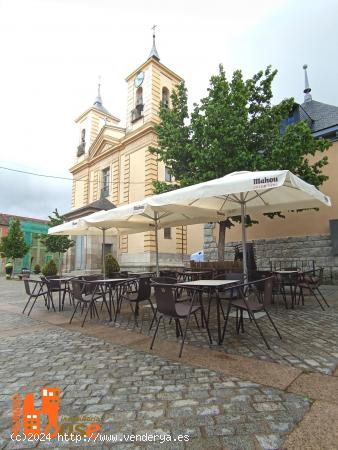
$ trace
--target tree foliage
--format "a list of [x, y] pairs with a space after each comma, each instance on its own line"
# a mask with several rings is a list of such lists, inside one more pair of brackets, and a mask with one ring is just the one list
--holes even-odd
[[[287, 118], [294, 108], [294, 98], [288, 98], [272, 106], [272, 83], [277, 73], [269, 66], [245, 81], [240, 70], [234, 72], [229, 81], [221, 64], [218, 74], [211, 77], [207, 95], [198, 104], [194, 104], [192, 112], [189, 116], [187, 102], [187, 90], [183, 81], [171, 95], [172, 106], [170, 110], [162, 104], [160, 110], [160, 122], [156, 127], [158, 138], [158, 146], [150, 148], [151, 152], [157, 154], [159, 160], [164, 162], [181, 187], [220, 177], [235, 171], [250, 170], [248, 171], [288, 169], [316, 187], [320, 186], [327, 178], [322, 172], [322, 168], [328, 163], [327, 156], [317, 157], [321, 153], [328, 149], [331, 143], [323, 139], [314, 139], [306, 122], [299, 122], [288, 126], [281, 133], [281, 124], [283, 119]], [[170, 184], [157, 181], [154, 187], [157, 193], [173, 188]], [[226, 221], [225, 228], [231, 227], [234, 221], [241, 220], [236, 217]], [[252, 225], [253, 221], [248, 216], [246, 226]], [[277, 212], [268, 217], [283, 216]], [[310, 159], [316, 154], [316, 161]]]
[[28, 252], [30, 248], [30, 245], [26, 243], [24, 238], [24, 234], [21, 229], [20, 221], [17, 219], [11, 221], [8, 234], [7, 236], [1, 238], [0, 250], [5, 256], [14, 260], [17, 258], [23, 258]]
[[[74, 241], [68, 238], [68, 236], [48, 235], [41, 235], [41, 240], [45, 246], [48, 252], [61, 254], [66, 252], [67, 250], [75, 245]], [[64, 223], [64, 217], [59, 215], [58, 210], [53, 211], [54, 217], [49, 215], [50, 222], [50, 226], [53, 227]]]
[[[64, 254], [67, 250], [75, 245], [75, 242], [66, 235], [41, 235], [40, 237], [48, 252], [54, 253], [58, 253], [59, 257], [59, 271], [61, 276], [62, 259], [60, 254]], [[53, 227], [64, 223], [64, 217], [59, 214], [57, 209], [51, 213], [55, 216], [48, 216], [50, 220], [50, 226]]]

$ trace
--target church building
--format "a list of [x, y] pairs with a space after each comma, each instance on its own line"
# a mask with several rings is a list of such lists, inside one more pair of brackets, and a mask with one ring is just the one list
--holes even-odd
[[[66, 221], [78, 218], [99, 210], [112, 208], [141, 199], [153, 194], [153, 181], [158, 180], [171, 182], [171, 175], [163, 163], [158, 161], [156, 156], [148, 151], [149, 146], [156, 146], [157, 140], [155, 126], [159, 121], [160, 102], [170, 109], [170, 97], [173, 90], [183, 80], [180, 76], [160, 62], [160, 58], [155, 45], [155, 35], [153, 35], [153, 45], [148, 59], [140, 66], [127, 76], [127, 107], [126, 128], [120, 126], [120, 120], [108, 111], [103, 105], [99, 84], [97, 96], [92, 106], [82, 113], [75, 121], [78, 128], [79, 144], [77, 148], [75, 164], [69, 169], [73, 176], [72, 197], [72, 211], [65, 215]], [[155, 265], [155, 236], [153, 231], [126, 236], [107, 236], [106, 240], [105, 253], [113, 253], [122, 268], [152, 270]], [[175, 267], [182, 266], [183, 261], [190, 253], [203, 249], [203, 225], [196, 225], [162, 229], [159, 236], [159, 259], [161, 267]], [[98, 236], [77, 236], [76, 245], [67, 258], [67, 270], [96, 270], [101, 268], [102, 237]]]

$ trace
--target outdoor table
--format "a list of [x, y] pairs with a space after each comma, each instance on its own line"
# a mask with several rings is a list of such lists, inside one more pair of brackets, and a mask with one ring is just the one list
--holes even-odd
[[297, 287], [298, 275], [301, 271], [294, 269], [296, 270], [277, 270], [273, 272], [281, 277], [281, 284], [280, 288], [282, 295], [283, 295], [286, 307], [287, 309], [287, 304], [285, 299], [286, 297], [286, 292], [284, 288], [286, 286], [290, 287], [291, 304], [291, 309], [294, 309], [294, 303], [295, 305]]
[[217, 321], [218, 343], [220, 345], [222, 341], [222, 335], [220, 319], [220, 304], [219, 291], [218, 293], [219, 288], [229, 285], [236, 284], [240, 283], [240, 280], [223, 280], [203, 279], [198, 280], [177, 283], [177, 284], [186, 287], [190, 287], [188, 286], [195, 287], [208, 288], [209, 292], [209, 296], [212, 290], [216, 292]]
[[[104, 298], [108, 290], [109, 298], [109, 313], [110, 321], [112, 321], [112, 306], [115, 312], [115, 308], [113, 300], [113, 289], [117, 285], [126, 281], [130, 281], [130, 278], [105, 278], [107, 279], [102, 279], [86, 281], [89, 283], [96, 284], [92, 295], [93, 300], [98, 288], [100, 288]], [[119, 292], [115, 289], [117, 306], [118, 308], [119, 296]]]
[[[58, 294], [59, 292], [59, 310], [60, 312], [63, 308], [63, 303], [61, 309], [61, 292], [64, 291], [63, 300], [62, 304], [64, 301], [64, 299], [67, 289], [69, 293], [70, 292], [69, 287], [69, 282], [76, 277], [63, 277], [61, 278], [49, 278], [47, 279], [48, 283], [50, 281], [56, 283], [60, 284], [59, 285]], [[64, 288], [62, 288], [62, 286], [64, 283]], [[51, 290], [50, 295], [52, 295], [52, 291]]]

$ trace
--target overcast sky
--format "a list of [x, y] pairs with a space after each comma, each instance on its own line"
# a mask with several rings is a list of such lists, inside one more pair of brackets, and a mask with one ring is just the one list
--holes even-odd
[[[186, 79], [190, 105], [205, 95], [210, 76], [217, 72], [219, 63], [223, 64], [230, 77], [234, 69], [241, 68], [246, 78], [270, 64], [279, 71], [274, 87], [274, 102], [292, 96], [299, 102], [303, 101], [304, 77], [302, 66], [307, 63], [313, 99], [338, 106], [337, 18], [338, 14], [338, 0], [239, 0], [235, 1], [215, 0], [173, 0], [169, 2], [146, 0], [125, 2], [109, 0], [0, 0], [1, 69], [0, 74], [0, 166], [56, 176], [70, 177], [68, 169], [73, 164], [78, 140], [74, 119], [91, 106], [96, 96], [98, 76], [102, 78], [101, 92], [104, 106], [124, 124], [126, 112], [126, 76], [147, 59], [152, 43], [152, 25], [157, 23], [156, 42], [161, 62]], [[0, 169], [0, 212], [44, 218], [57, 207], [61, 213], [70, 210], [71, 182], [15, 173]]]

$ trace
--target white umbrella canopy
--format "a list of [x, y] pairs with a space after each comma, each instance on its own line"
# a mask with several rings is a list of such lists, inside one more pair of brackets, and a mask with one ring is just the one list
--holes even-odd
[[[245, 203], [247, 213], [254, 212], [264, 213], [278, 211], [278, 208], [292, 210], [319, 207], [324, 205], [331, 206], [330, 198], [326, 196], [311, 184], [307, 183], [287, 170], [279, 170], [275, 171], [247, 172], [235, 172], [220, 178], [172, 191], [152, 197], [151, 202], [152, 207], [162, 207], [172, 204], [199, 207], [217, 211], [228, 216], [241, 215], [241, 203]], [[244, 198], [239, 197], [242, 192]]]
[[164, 194], [146, 198], [142, 200], [121, 206], [110, 210], [98, 212], [83, 219], [89, 227], [97, 226], [98, 227], [109, 227], [114, 226], [121, 230], [130, 230], [135, 232], [155, 230], [156, 262], [157, 273], [159, 273], [158, 248], [158, 228], [204, 223], [206, 221], [217, 221], [221, 218], [218, 212], [208, 209], [200, 207], [193, 207], [187, 208], [186, 205], [172, 204], [154, 207], [151, 204], [152, 200]]
[[[92, 225], [86, 222], [86, 217], [83, 217], [49, 228], [48, 233], [50, 235], [60, 235], [83, 236], [83, 235], [90, 236], [102, 236], [103, 240], [102, 255], [102, 270], [105, 277], [104, 251], [106, 235], [113, 236], [124, 234], [130, 234], [139, 232], [144, 231], [144, 227], [135, 225], [133, 228], [117, 228], [112, 225]], [[87, 217], [94, 216], [99, 213], [95, 213]]]
[[244, 223], [244, 218], [246, 214], [251, 212], [260, 213], [319, 207], [324, 205], [331, 206], [330, 198], [326, 196], [313, 186], [305, 182], [288, 170], [278, 170], [276, 171], [246, 172], [235, 172], [221, 178], [179, 189], [147, 198], [143, 200], [125, 205], [106, 211], [101, 211], [86, 217], [85, 222], [90, 227], [94, 226], [104, 228], [115, 227], [121, 230], [135, 227], [139, 232], [154, 228], [156, 239], [156, 257], [157, 273], [159, 269], [158, 258], [158, 247], [157, 232], [159, 227], [166, 227], [219, 221], [231, 216], [242, 215], [243, 260], [244, 274], [247, 279], [246, 250], [246, 235]]
[[306, 209], [324, 206], [331, 206], [330, 198], [322, 193], [312, 185], [305, 182], [287, 170], [278, 170], [274, 171], [246, 172], [235, 172], [220, 178], [155, 196], [150, 199], [150, 206], [155, 209], [176, 205], [185, 206], [187, 210], [191, 207], [206, 208], [226, 217], [241, 215], [242, 219], [243, 261], [244, 275], [247, 280], [246, 247], [246, 234], [244, 222], [244, 218], [247, 213], [265, 213], [286, 210]]

